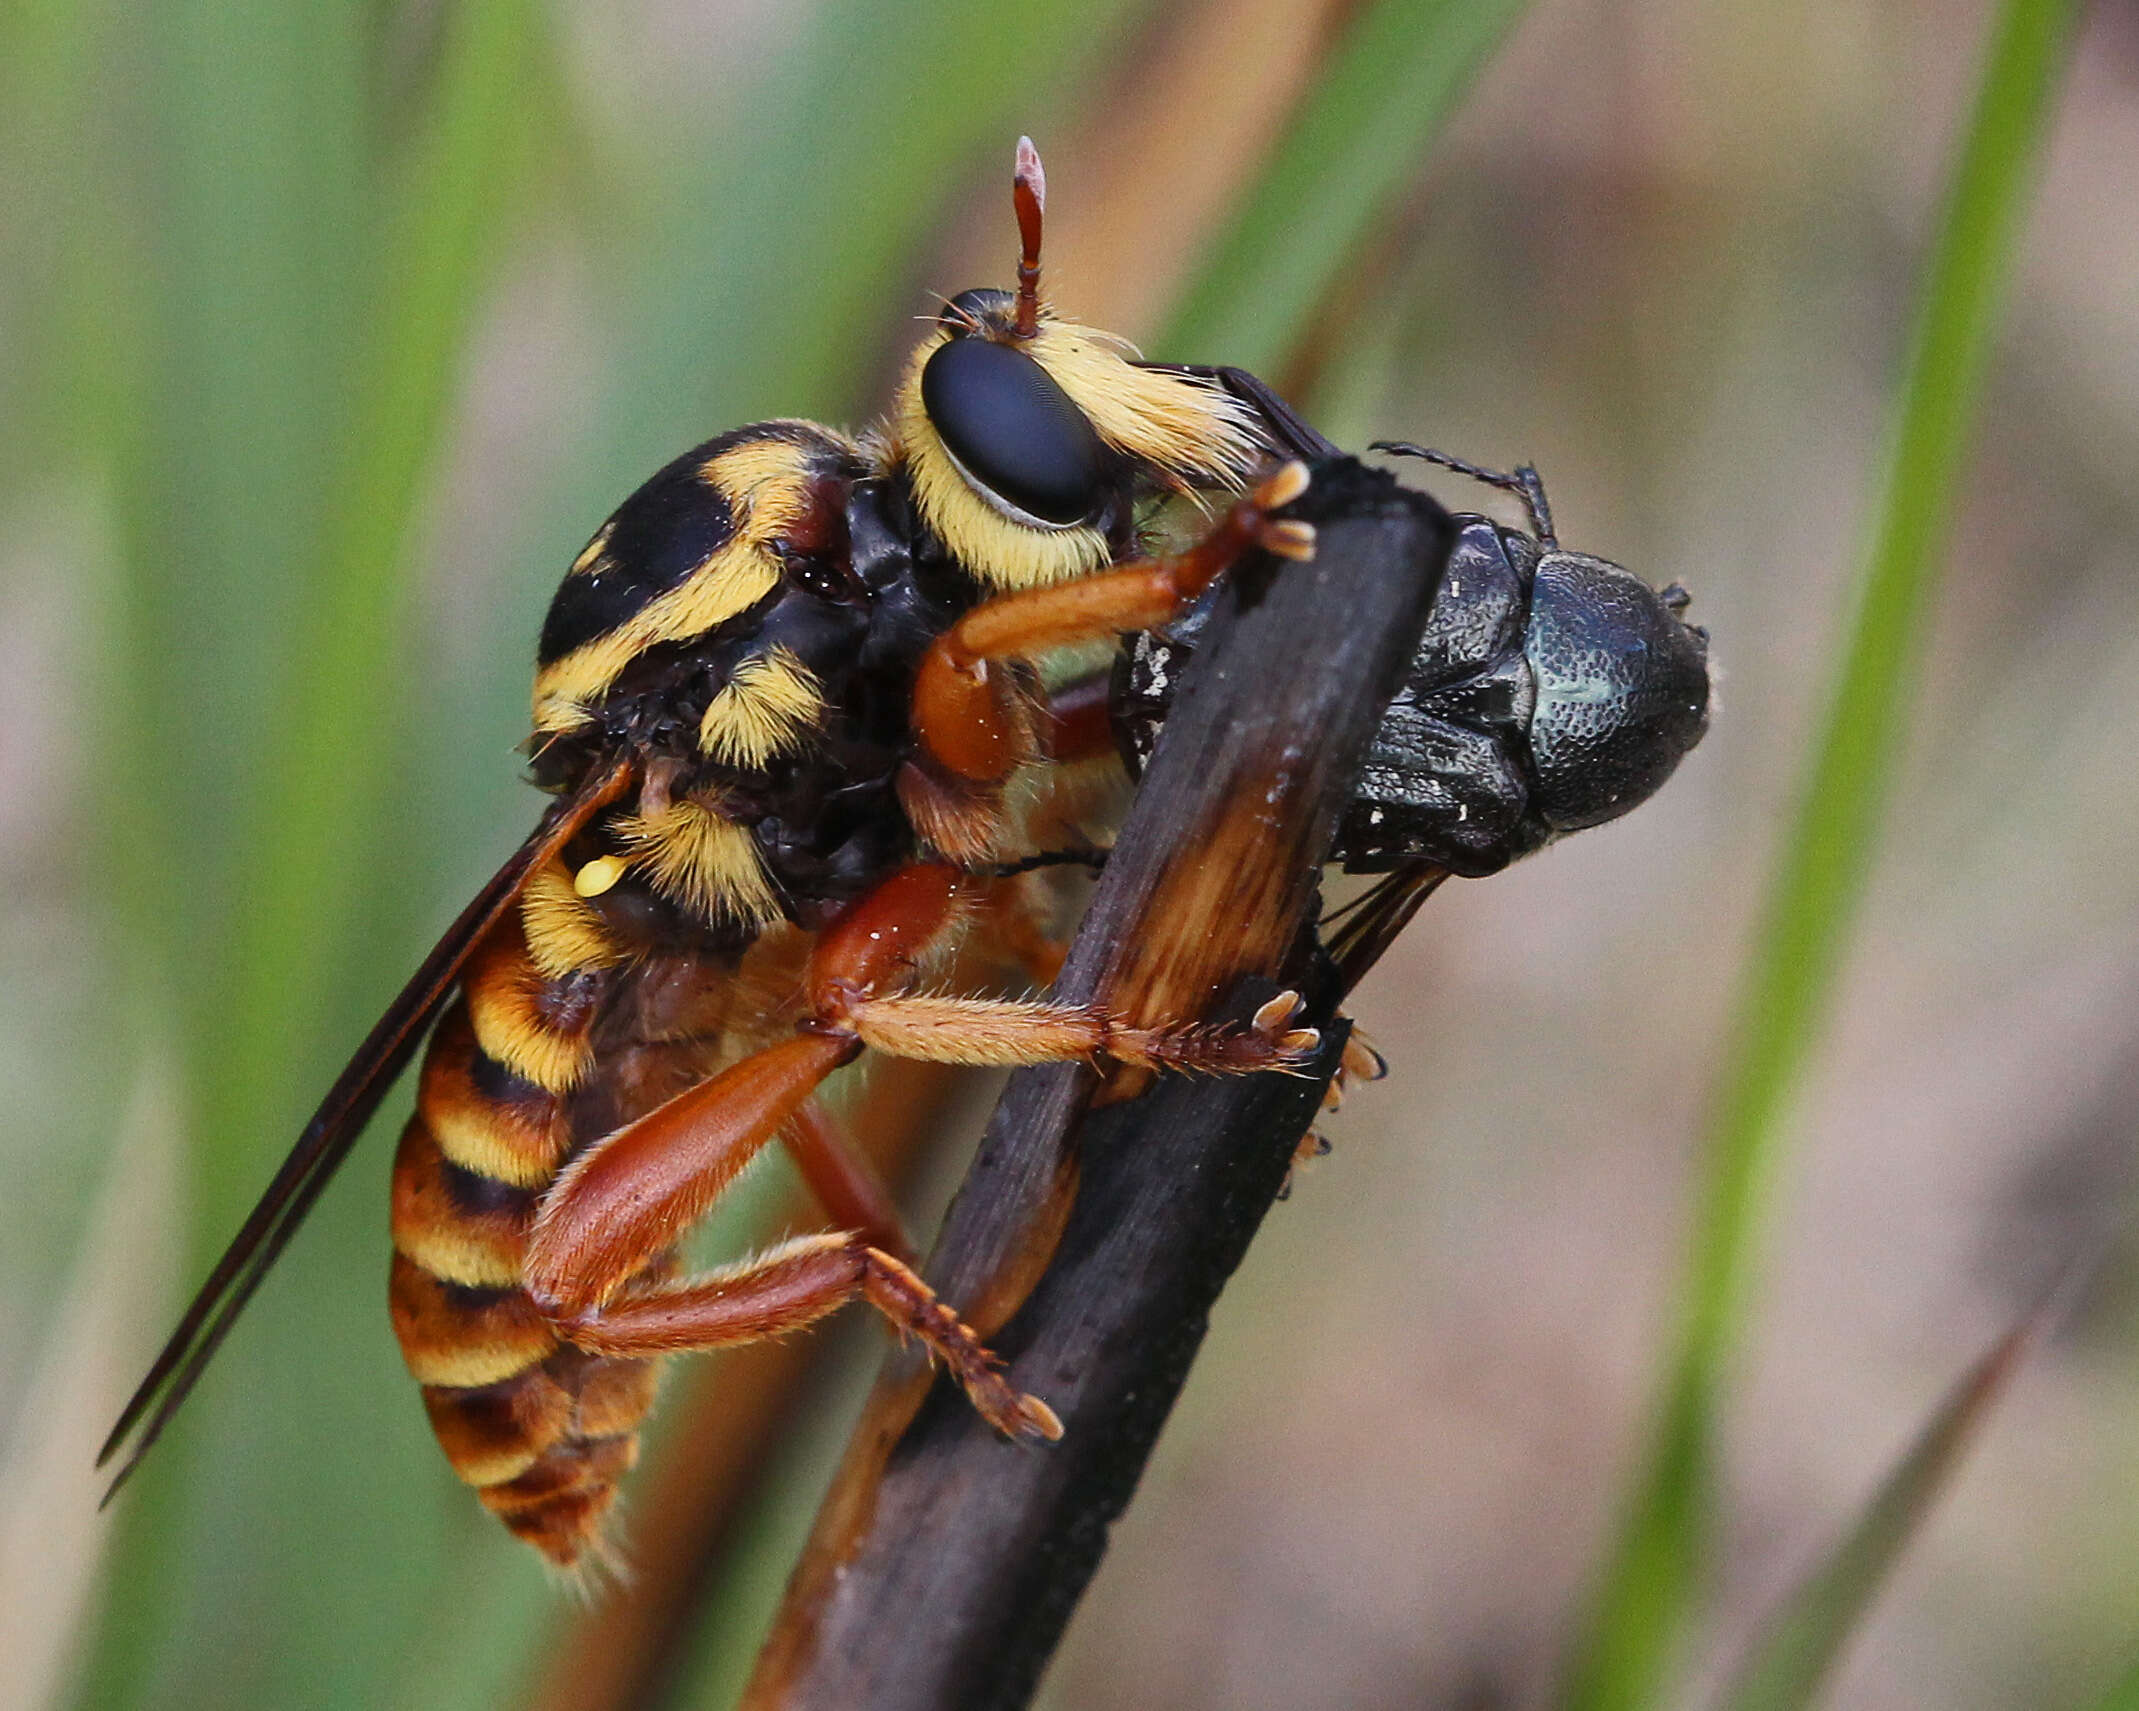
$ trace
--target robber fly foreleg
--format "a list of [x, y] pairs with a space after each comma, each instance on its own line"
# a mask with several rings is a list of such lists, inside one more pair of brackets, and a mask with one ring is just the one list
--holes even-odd
[[1003, 788], [1017, 767], [1035, 756], [1039, 739], [1007, 662], [1030, 659], [1051, 650], [1164, 624], [1252, 547], [1295, 559], [1313, 555], [1313, 527], [1269, 515], [1306, 491], [1306, 466], [1289, 462], [1228, 509], [1206, 535], [1181, 553], [1126, 562], [1087, 577], [992, 598], [967, 613], [936, 639], [922, 660], [913, 690], [912, 725], [920, 751], [900, 774], [900, 797], [914, 823], [934, 846], [957, 861], [978, 861], [991, 854]]

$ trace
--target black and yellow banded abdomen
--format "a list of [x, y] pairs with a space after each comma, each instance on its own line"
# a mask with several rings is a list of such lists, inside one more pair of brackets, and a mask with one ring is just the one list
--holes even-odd
[[637, 1429], [654, 1399], [660, 1362], [592, 1356], [561, 1341], [520, 1284], [524, 1246], [538, 1206], [571, 1149], [568, 1097], [591, 1064], [591, 1034], [598, 995], [583, 972], [547, 978], [532, 964], [515, 911], [471, 960], [462, 994], [444, 1014], [428, 1049], [415, 1113], [404, 1131], [393, 1174], [391, 1308], [394, 1327], [443, 1451], [456, 1472], [511, 1531], [559, 1566], [574, 1566], [598, 1538], [618, 1482], [637, 1458]]

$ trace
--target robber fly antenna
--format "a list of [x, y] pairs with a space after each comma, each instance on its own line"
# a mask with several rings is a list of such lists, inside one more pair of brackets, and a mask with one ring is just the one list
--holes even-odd
[[1520, 497], [1530, 518], [1532, 530], [1541, 545], [1550, 550], [1559, 549], [1549, 506], [1538, 471], [1529, 464], [1520, 465], [1511, 473], [1490, 470], [1444, 453], [1405, 442], [1380, 441], [1371, 443], [1368, 449], [1393, 455], [1415, 457]]
[[1017, 145], [1013, 192], [1021, 239], [1014, 333], [1020, 339], [1031, 339], [1038, 330], [1038, 281], [1045, 193], [1045, 178], [1041, 160], [1030, 138], [1021, 136]]

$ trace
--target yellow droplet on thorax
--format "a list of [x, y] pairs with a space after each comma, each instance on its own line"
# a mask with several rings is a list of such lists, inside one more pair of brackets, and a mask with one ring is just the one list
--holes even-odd
[[612, 855], [605, 855], [590, 860], [578, 869], [573, 881], [574, 890], [581, 898], [592, 898], [604, 894], [614, 886], [626, 871], [627, 864], [622, 858]]

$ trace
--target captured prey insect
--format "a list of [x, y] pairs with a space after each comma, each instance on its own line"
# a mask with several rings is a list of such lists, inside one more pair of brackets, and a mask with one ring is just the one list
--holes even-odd
[[[541, 631], [533, 698], [532, 776], [557, 802], [441, 941], [358, 1050], [120, 1417], [102, 1457], [128, 1450], [114, 1490], [156, 1440], [427, 1031], [431, 1039], [393, 1173], [391, 1319], [447, 1460], [509, 1529], [559, 1566], [595, 1553], [665, 1356], [788, 1333], [859, 1297], [928, 1347], [999, 1430], [1054, 1437], [1061, 1427], [1044, 1400], [1014, 1391], [977, 1335], [914, 1274], [883, 1186], [812, 1095], [865, 1048], [944, 1062], [1003, 1065], [1097, 1057], [1143, 1069], [1238, 1073], [1296, 1068], [1318, 1045], [1288, 993], [1236, 1028], [1190, 1016], [1134, 1027], [1099, 1006], [949, 995], [935, 988], [963, 931], [1038, 941], [1007, 868], [1021, 849], [1019, 776], [1036, 763], [1112, 746], [1105, 720], [1051, 713], [1028, 661], [1047, 651], [1164, 623], [1251, 546], [1296, 559], [1312, 554], [1312, 530], [1270, 514], [1304, 490], [1305, 470], [1277, 456], [1257, 403], [1220, 378], [1131, 361], [1116, 341], [1059, 318], [1039, 290], [1044, 182], [1037, 154], [1021, 140], [1012, 190], [1022, 244], [1016, 291], [970, 290], [948, 301], [906, 368], [886, 422], [858, 439], [804, 420], [767, 421], [719, 435], [655, 473], [595, 534], [559, 586]], [[675, 1244], [775, 1137], [785, 1144], [836, 1226], [711, 1274], [682, 1276]], [[1185, 551], [1145, 557], [1147, 501], [1194, 495], [1216, 521]]]
[[[1518, 495], [1530, 518], [1529, 534], [1476, 514], [1457, 513], [1455, 543], [1403, 685], [1384, 713], [1329, 858], [1351, 873], [1386, 877], [1328, 921], [1327, 945], [1349, 988], [1372, 965], [1444, 878], [1488, 876], [1562, 835], [1618, 818], [1651, 796], [1706, 733], [1709, 701], [1706, 630], [1682, 622], [1691, 597], [1677, 583], [1657, 592], [1615, 563], [1560, 547], [1540, 477], [1526, 465], [1507, 475], [1405, 443], [1379, 442], [1371, 449], [1421, 459]], [[1134, 638], [1116, 667], [1111, 707], [1125, 760], [1138, 771], [1155, 746], [1176, 680], [1212, 610], [1208, 595], [1173, 620]], [[1341, 453], [1274, 400], [1257, 406], [1285, 448], [1316, 462]], [[1260, 384], [1235, 373], [1226, 383], [1247, 396]]]

